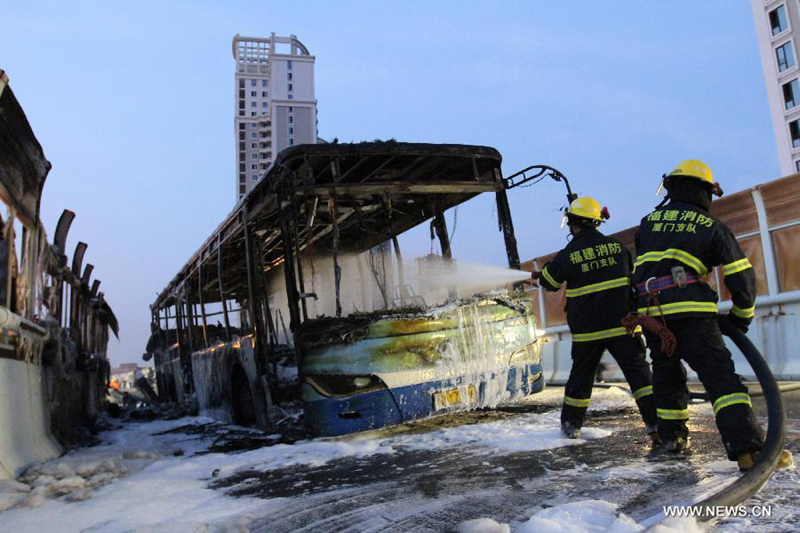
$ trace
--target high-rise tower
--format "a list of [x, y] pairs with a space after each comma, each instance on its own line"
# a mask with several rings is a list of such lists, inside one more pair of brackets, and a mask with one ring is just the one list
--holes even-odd
[[751, 0], [757, 36], [765, 78], [768, 98], [776, 141], [781, 174], [786, 175], [800, 171], [800, 73], [794, 32], [800, 31], [800, 4], [795, 0]]
[[236, 197], [239, 201], [255, 184], [272, 163], [279, 152], [288, 147], [299, 144], [317, 143], [317, 104], [314, 86], [314, 67], [315, 57], [310, 55], [307, 49], [295, 36], [279, 37], [273, 33], [267, 38], [242, 37], [237, 34], [233, 39], [232, 50], [236, 64], [235, 79], [236, 103], [234, 120], [237, 152], [236, 165]]

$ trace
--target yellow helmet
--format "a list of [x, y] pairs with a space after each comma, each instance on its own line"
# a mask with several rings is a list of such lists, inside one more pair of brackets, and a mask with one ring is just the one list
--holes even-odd
[[711, 170], [706, 164], [699, 160], [684, 160], [676, 165], [675, 169], [665, 176], [665, 178], [676, 177], [687, 177], [701, 180], [713, 186], [714, 184], [713, 175]]
[[567, 211], [567, 214], [592, 220], [599, 223], [604, 221], [601, 215], [601, 211], [599, 203], [591, 197], [586, 196], [586, 197], [577, 198], [576, 200], [572, 201]]

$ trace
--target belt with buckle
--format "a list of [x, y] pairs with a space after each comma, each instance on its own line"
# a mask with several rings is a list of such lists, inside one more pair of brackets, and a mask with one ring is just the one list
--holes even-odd
[[684, 288], [686, 285], [699, 282], [700, 278], [694, 274], [684, 272], [677, 280], [675, 275], [670, 275], [659, 277], [652, 277], [644, 282], [635, 285], [638, 296], [644, 296], [655, 293], [674, 288]]

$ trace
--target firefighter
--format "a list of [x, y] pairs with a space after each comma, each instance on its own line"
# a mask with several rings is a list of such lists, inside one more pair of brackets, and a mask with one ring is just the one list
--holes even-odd
[[662, 348], [662, 337], [646, 330], [645, 335], [651, 353], [658, 431], [665, 450], [678, 453], [687, 451], [690, 446], [687, 427], [689, 394], [686, 383], [686, 371], [681, 360], [685, 360], [696, 373], [709, 395], [718, 428], [729, 459], [738, 462], [741, 469], [748, 469], [763, 443], [763, 431], [756, 422], [748, 391], [736, 374], [731, 355], [724, 344], [718, 324], [717, 293], [702, 279], [720, 265], [725, 285], [730, 292], [733, 306], [726, 318], [745, 333], [754, 315], [755, 274], [751, 264], [742, 251], [731, 230], [709, 213], [713, 193], [721, 197], [722, 191], [714, 181], [710, 167], [698, 160], [687, 160], [679, 163], [661, 182], [668, 196], [655, 210], [643, 218], [636, 236], [637, 257], [632, 282], [638, 294], [638, 313], [656, 318], [674, 334], [675, 346], [671, 357]]
[[651, 440], [657, 439], [655, 405], [651, 383], [651, 371], [645, 359], [645, 353], [640, 339], [627, 334], [619, 321], [631, 310], [632, 302], [629, 279], [632, 263], [630, 254], [619, 241], [603, 235], [597, 228], [609, 214], [605, 208], [601, 211], [598, 203], [592, 197], [583, 197], [572, 201], [565, 215], [572, 239], [569, 244], [538, 272], [532, 275], [545, 290], [556, 291], [566, 282], [566, 306], [567, 320], [572, 336], [572, 366], [565, 390], [561, 416], [562, 432], [569, 438], [579, 438], [591, 397], [593, 384], [602, 354], [607, 349], [616, 361], [630, 386]]

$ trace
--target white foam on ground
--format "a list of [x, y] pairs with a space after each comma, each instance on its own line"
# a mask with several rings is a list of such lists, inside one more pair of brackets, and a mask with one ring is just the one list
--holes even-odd
[[470, 520], [460, 523], [456, 529], [457, 533], [510, 533], [511, 529], [509, 525], [500, 523], [488, 518], [479, 518], [481, 519]]
[[674, 468], [672, 464], [666, 464], [658, 462], [636, 461], [622, 466], [613, 466], [609, 467], [605, 464], [598, 467], [597, 478], [607, 482], [640, 479], [645, 476], [655, 475], [660, 472]]
[[[594, 387], [589, 408], [589, 412], [596, 410], [619, 410], [627, 408], [635, 408], [636, 404], [631, 394], [623, 387], [613, 386], [608, 388]], [[516, 403], [525, 404], [540, 405], [561, 406], [563, 402], [564, 388], [560, 386], [549, 386], [544, 391], [524, 398]]]
[[683, 518], [673, 517], [666, 519], [651, 529], [652, 533], [705, 533], [706, 529], [693, 518]]
[[617, 505], [601, 500], [585, 500], [555, 506], [539, 511], [519, 527], [516, 531], [520, 533], [599, 533], [603, 532], [624, 533], [636, 533], [644, 529], [624, 514], [617, 515]]
[[[368, 439], [308, 440], [289, 445], [281, 444], [235, 454], [210, 453], [194, 455], [208, 449], [210, 437], [182, 432], [155, 435], [181, 426], [213, 423], [210, 419], [199, 417], [179, 420], [130, 423], [121, 428], [101, 434], [102, 443], [96, 446], [74, 450], [65, 456], [30, 469], [24, 479], [25, 483], [4, 483], [0, 488], [0, 510], [8, 509], [0, 515], [0, 530], [17, 532], [72, 531], [114, 532], [119, 531], [210, 531], [221, 525], [245, 528], [251, 520], [267, 515], [282, 506], [282, 499], [230, 498], [223, 491], [207, 488], [215, 477], [223, 478], [243, 469], [265, 471], [299, 465], [318, 467], [336, 459], [395, 453], [399, 448], [420, 449], [484, 448], [487, 453], [507, 453], [548, 449], [577, 444], [610, 435], [607, 429], [586, 426], [580, 440], [565, 439], [560, 433], [559, 413], [554, 411], [542, 414], [525, 414], [490, 422], [438, 429], [427, 433]], [[489, 527], [489, 521], [474, 526]], [[508, 531], [504, 528], [485, 531]]]
[[583, 427], [580, 439], [568, 439], [563, 436], [560, 429], [560, 413], [551, 411], [543, 414], [525, 414], [491, 422], [446, 428], [422, 434], [401, 435], [391, 439], [392, 445], [418, 449], [446, 448], [467, 445], [471, 448], [477, 446], [485, 448], [493, 453], [502, 452], [506, 453], [543, 450], [585, 443], [587, 441], [609, 436], [613, 433], [606, 429], [595, 427]]
[[6, 479], [7, 480], [0, 480], [0, 512], [3, 512], [20, 504], [27, 500], [32, 489], [29, 485]]
[[[254, 467], [265, 470], [301, 464], [319, 466], [337, 458], [394, 452], [391, 447], [379, 441], [358, 441], [342, 442], [306, 441], [291, 445], [278, 445], [236, 454], [191, 455], [207, 449], [208, 441], [198, 436], [183, 433], [152, 435], [190, 423], [198, 424], [212, 422], [206, 418], [130, 424], [121, 429], [104, 433], [102, 445], [75, 450], [63, 457], [31, 469], [26, 492], [19, 484], [0, 487], [0, 505], [15, 507], [0, 515], [0, 530], [17, 532], [72, 531], [114, 532], [123, 530], [182, 531], [202, 530], [210, 524], [247, 522], [251, 518], [263, 515], [281, 506], [281, 499], [229, 498], [222, 491], [209, 489], [208, 484], [216, 472], [221, 478], [243, 467]], [[183, 456], [172, 455], [181, 449]]]
[[246, 466], [261, 470], [269, 470], [298, 465], [317, 467], [333, 460], [348, 457], [363, 457], [376, 454], [391, 454], [395, 451], [390, 445], [384, 442], [371, 440], [360, 441], [356, 440], [346, 441], [302, 441], [291, 445], [285, 444], [280, 444], [241, 454], [243, 460], [234, 462], [236, 466], [227, 465], [223, 471], [223, 476], [242, 466]]
[[[778, 531], [796, 531], [800, 522], [800, 507], [798, 507], [798, 496], [800, 496], [800, 472], [795, 468], [776, 470], [771, 477], [767, 486], [768, 490], [762, 490], [744, 504], [748, 511], [748, 516], [731, 517], [720, 520], [717, 525], [717, 531], [732, 533], [770, 533]], [[771, 514], [769, 522], [763, 518], [763, 513], [768, 510]], [[760, 514], [753, 514], [756, 510]]]
[[[561, 437], [557, 412], [516, 416], [510, 419], [436, 430], [427, 433], [368, 440], [351, 439], [302, 441], [292, 445], [280, 444], [240, 453], [193, 455], [208, 448], [208, 438], [180, 432], [161, 435], [154, 434], [190, 424], [204, 424], [212, 421], [202, 418], [127, 424], [123, 428], [102, 434], [103, 443], [97, 446], [75, 450], [61, 458], [30, 469], [24, 483], [7, 484], [0, 488], [0, 507], [10, 509], [0, 516], [1, 529], [20, 532], [49, 530], [80, 531], [158, 530], [168, 525], [170, 530], [189, 531], [234, 520], [241, 525], [280, 506], [280, 499], [228, 498], [223, 491], [208, 489], [209, 482], [215, 477], [225, 477], [245, 468], [263, 471], [298, 465], [318, 467], [336, 459], [395, 453], [397, 448], [426, 449], [462, 447], [483, 447], [491, 453], [540, 450], [578, 444], [585, 440], [571, 440]], [[599, 428], [584, 428], [584, 439], [601, 438], [612, 432]]]
[[[617, 504], [601, 500], [583, 500], [552, 506], [537, 512], [524, 522], [511, 525], [497, 522], [489, 518], [470, 520], [457, 525], [456, 530], [460, 533], [492, 533], [496, 532], [531, 533], [637, 533], [645, 531], [645, 527], [639, 524], [623, 513], [617, 513]], [[669, 518], [648, 531], [655, 533], [700, 533], [704, 531], [693, 518]]]

